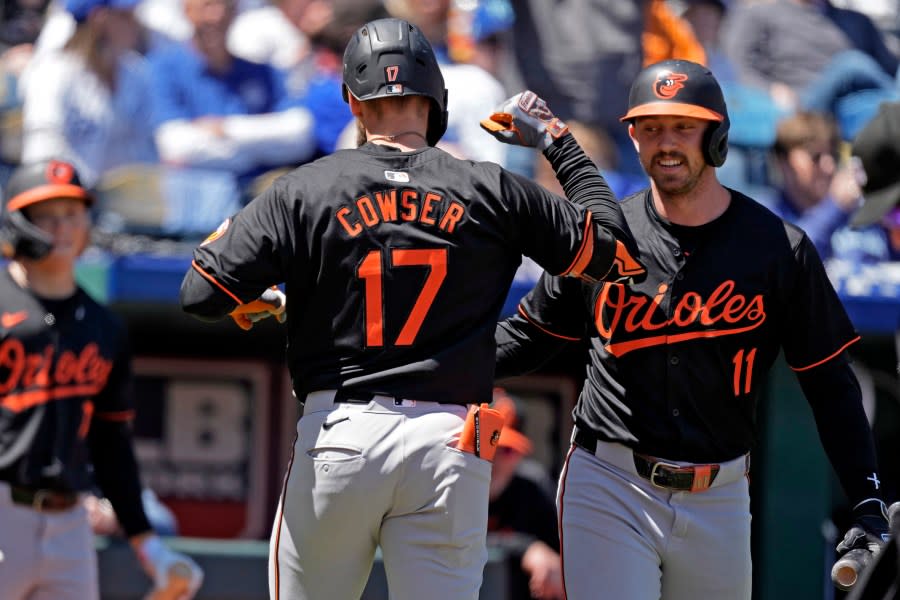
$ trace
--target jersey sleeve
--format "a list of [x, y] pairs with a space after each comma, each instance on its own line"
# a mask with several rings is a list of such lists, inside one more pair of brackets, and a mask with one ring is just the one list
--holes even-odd
[[842, 353], [849, 346], [860, 339], [827, 275], [824, 266], [811, 241], [804, 234], [794, 252], [795, 265], [793, 286], [789, 285], [785, 301], [787, 308], [784, 318], [784, 332], [782, 344], [788, 364], [796, 371], [804, 371], [829, 361]]
[[580, 281], [576, 279], [556, 277], [543, 273], [533, 289], [521, 301], [518, 310], [521, 317], [551, 336], [569, 341], [579, 341], [587, 334], [587, 326], [592, 320], [588, 314], [583, 298], [583, 287]]
[[551, 193], [539, 185], [517, 174], [503, 172], [503, 194], [514, 220], [510, 225], [517, 228], [516, 235], [521, 243], [521, 252], [532, 259], [551, 274], [562, 276], [580, 276], [584, 273], [600, 276], [608, 272], [615, 242], [611, 236], [598, 240], [594, 238], [596, 229], [588, 210]]
[[568, 346], [581, 340], [586, 329], [584, 311], [576, 301], [582, 288], [578, 280], [569, 278], [555, 278], [544, 273], [536, 285], [523, 300], [519, 307], [518, 313], [498, 323], [495, 333], [496, 353], [495, 378], [501, 379], [534, 371], [546, 363]]
[[[518, 194], [513, 195], [514, 202], [524, 203], [528, 209], [542, 216], [555, 240], [531, 232], [527, 240], [530, 246], [523, 252], [555, 275], [579, 277], [589, 281], [631, 281], [645, 274], [645, 269], [636, 259], [636, 245], [618, 202], [597, 167], [586, 155], [573, 136], [569, 133], [544, 151], [569, 201], [558, 198], [530, 180], [516, 178], [510, 185]], [[571, 244], [573, 234], [578, 246], [564, 250], [568, 263], [558, 262], [551, 268], [541, 261], [558, 259], [562, 256], [552, 254], [561, 242]]]
[[192, 264], [182, 284], [181, 293], [182, 308], [195, 315], [215, 318], [224, 316], [236, 306], [255, 300], [267, 288], [285, 281], [289, 264], [295, 275], [305, 267], [302, 257], [296, 257], [292, 223], [297, 219], [293, 213], [299, 204], [287, 201], [288, 193], [284, 184], [277, 181], [267, 191], [252, 201], [233, 217], [228, 219], [194, 251]]
[[127, 332], [123, 324], [116, 321], [115, 335], [117, 349], [106, 384], [99, 394], [94, 398], [94, 418], [101, 420], [118, 422], [131, 421], [134, 417], [134, 402], [131, 360], [131, 351], [128, 341]]

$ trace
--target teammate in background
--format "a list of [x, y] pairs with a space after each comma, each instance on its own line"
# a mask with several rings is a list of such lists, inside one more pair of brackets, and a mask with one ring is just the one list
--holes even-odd
[[853, 507], [853, 525], [837, 548], [840, 554], [857, 547], [875, 548], [887, 530], [874, 446], [846, 349], [859, 339], [828, 279], [813, 246], [804, 233], [745, 196], [718, 183], [715, 169], [725, 161], [729, 120], [721, 89], [711, 73], [699, 64], [675, 60], [649, 66], [633, 81], [625, 122], [651, 186], [623, 200], [622, 208], [648, 272], [645, 280], [630, 287], [561, 279], [545, 274], [520, 305], [519, 314], [502, 322], [497, 328], [498, 378], [533, 370], [567, 344], [590, 338], [588, 373], [574, 413], [573, 443], [561, 475], [557, 500], [566, 593], [570, 600], [594, 599], [599, 589], [605, 597], [637, 600], [751, 597], [749, 454], [755, 439], [756, 398], [780, 349], [795, 372], [814, 413], [821, 441]]
[[[344, 96], [359, 124], [361, 147], [334, 153], [282, 176], [195, 250], [193, 264], [181, 286], [181, 303], [186, 311], [202, 319], [220, 319], [233, 312], [251, 322], [268, 311], [282, 312], [282, 299], [270, 290], [271, 303], [257, 297], [283, 281], [291, 304], [287, 319], [288, 359], [295, 395], [303, 405], [292, 461], [288, 468], [271, 539], [269, 583], [272, 598], [359, 598], [366, 584], [377, 546], [381, 547], [391, 598], [477, 599], [485, 562], [490, 461], [457, 447], [466, 444], [467, 405], [491, 402], [494, 371], [494, 329], [521, 255], [528, 254], [552, 273], [591, 279], [626, 279], [643, 271], [625, 252], [632, 243], [618, 205], [596, 169], [566, 129], [535, 94], [523, 93], [508, 101], [490, 123], [499, 136], [524, 136], [555, 165], [571, 202], [493, 164], [460, 160], [435, 147], [447, 125], [445, 85], [431, 46], [416, 26], [392, 17], [369, 22], [357, 31], [344, 52]], [[481, 443], [485, 458], [492, 450], [490, 434]]]
[[[192, 597], [202, 582], [202, 571], [189, 557], [170, 551], [152, 530], [142, 507], [140, 482], [129, 425], [133, 415], [130, 360], [123, 326], [112, 313], [89, 297], [75, 282], [74, 264], [88, 243], [90, 230], [88, 207], [92, 200], [71, 163], [51, 160], [20, 167], [13, 173], [7, 187], [0, 230], [3, 254], [12, 259], [0, 274], [0, 526], [0, 598], [11, 600], [40, 597], [77, 600], [99, 599], [98, 578], [93, 534], [83, 499], [94, 482], [109, 499], [134, 550], [157, 590], [171, 589], [170, 584], [186, 584], [186, 598]], [[188, 581], [174, 581], [168, 573], [174, 567], [188, 569]]]

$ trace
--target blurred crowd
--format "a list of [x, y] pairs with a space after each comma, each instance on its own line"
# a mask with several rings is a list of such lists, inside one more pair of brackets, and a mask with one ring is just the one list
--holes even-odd
[[898, 258], [900, 217], [894, 210], [865, 228], [847, 228], [850, 215], [860, 204], [867, 176], [851, 144], [882, 103], [900, 101], [897, 80], [900, 51], [900, 8], [886, 0], [600, 0], [557, 4], [540, 0], [3, 0], [0, 28], [0, 185], [13, 166], [57, 156], [72, 161], [97, 193], [97, 245], [113, 252], [154, 251], [158, 240], [196, 241], [287, 169], [356, 143], [355, 123], [341, 95], [342, 51], [352, 32], [371, 18], [389, 15], [405, 18], [421, 27], [437, 49], [449, 92], [449, 128], [440, 145], [451, 153], [476, 160], [489, 160], [555, 186], [531, 150], [503, 146], [479, 130], [478, 121], [505, 98], [528, 87], [547, 100], [557, 115], [569, 121], [620, 198], [646, 183], [620, 116], [624, 114], [630, 83], [642, 66], [667, 58], [686, 58], [708, 65], [725, 89], [731, 117], [730, 154], [719, 178], [805, 228], [824, 256], [874, 262]]
[[[110, 252], [185, 253], [281, 173], [357, 142], [356, 125], [341, 92], [343, 49], [358, 26], [380, 16], [402, 17], [420, 26], [437, 51], [448, 90], [448, 129], [438, 146], [462, 158], [493, 161], [562, 194], [549, 164], [531, 149], [501, 144], [480, 130], [478, 123], [506, 98], [526, 88], [546, 99], [556, 115], [564, 119], [620, 199], [648, 185], [620, 116], [625, 115], [630, 85], [643, 66], [669, 58], [686, 58], [709, 66], [724, 89], [731, 121], [728, 158], [718, 178], [804, 229], [824, 259], [867, 265], [900, 260], [900, 81], [900, 3], [892, 0], [595, 0], [562, 3], [545, 0], [0, 0], [0, 188], [16, 166], [57, 157], [73, 162], [95, 195], [95, 248]], [[521, 570], [512, 585], [535, 598], [562, 598], [551, 474], [527, 469], [532, 442], [518, 431], [515, 401], [498, 391], [510, 427], [501, 440], [491, 491], [491, 534], [510, 541]], [[119, 527], [105, 506], [92, 496], [89, 507], [98, 532]], [[159, 531], [176, 533], [175, 520], [162, 508], [150, 512]], [[875, 201], [861, 212], [864, 197]], [[510, 500], [528, 496], [528, 504]]]

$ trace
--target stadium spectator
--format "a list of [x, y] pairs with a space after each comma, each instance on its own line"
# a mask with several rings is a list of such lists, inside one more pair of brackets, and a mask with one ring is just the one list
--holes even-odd
[[50, 0], [3, 0], [0, 4], [0, 45], [0, 53], [5, 53], [16, 47], [28, 47], [36, 41], [43, 26]]
[[852, 139], [861, 124], [873, 115], [879, 102], [896, 95], [894, 80], [898, 67], [898, 58], [887, 48], [883, 35], [866, 15], [850, 10], [836, 8], [826, 0], [777, 0], [773, 2], [744, 3], [729, 11], [722, 36], [726, 53], [737, 69], [741, 82], [765, 90], [779, 106], [791, 110], [829, 110], [836, 116], [844, 139]]
[[308, 34], [321, 28], [331, 17], [330, 1], [326, 0], [276, 0], [272, 2], [246, 11], [237, 15], [228, 33], [227, 44], [230, 51], [236, 56], [252, 62], [268, 64], [282, 71], [289, 72], [305, 62], [310, 52]]
[[472, 56], [468, 62], [480, 67], [499, 80], [501, 79], [506, 62], [509, 57], [509, 34], [515, 19], [512, 7], [509, 0], [481, 0], [478, 4], [474, 12], [471, 25], [472, 47]]
[[420, 0], [389, 0], [385, 5], [392, 16], [407, 20], [420, 28], [432, 44], [441, 66], [448, 94], [448, 127], [438, 146], [453, 155], [479, 161], [488, 161], [507, 166], [508, 149], [501, 143], [491, 138], [486, 138], [478, 123], [472, 116], [490, 114], [507, 96], [504, 87], [494, 76], [475, 64], [454, 63], [447, 52], [447, 30], [451, 4], [450, 0], [431, 2]]
[[650, 0], [645, 7], [645, 23], [642, 37], [643, 57], [644, 66], [670, 59], [685, 59], [701, 64], [707, 65], [707, 58], [705, 50], [688, 22], [674, 12], [666, 0]]
[[640, 175], [644, 174], [633, 152], [631, 142], [623, 133], [618, 118], [627, 111], [628, 89], [643, 64], [642, 38], [646, 0], [595, 0], [591, 2], [547, 2], [543, 0], [512, 0], [515, 18], [512, 30], [512, 46], [516, 75], [521, 81], [511, 81], [512, 74], [502, 81], [507, 89], [530, 89], [546, 100], [560, 118], [578, 121], [600, 127], [613, 136], [622, 158], [621, 170]]
[[250, 62], [234, 56], [227, 48], [226, 40], [235, 12], [234, 0], [186, 0], [184, 6], [186, 16], [193, 26], [194, 34], [190, 41], [152, 52], [148, 57], [153, 78], [153, 89], [155, 138], [161, 159], [167, 165], [218, 170], [232, 174], [247, 182], [267, 169], [301, 163], [312, 155], [314, 148], [313, 122], [308, 111], [292, 104], [284, 89], [283, 78], [273, 67]]
[[150, 81], [144, 59], [134, 51], [141, 42], [141, 31], [133, 12], [138, 0], [66, 0], [65, 7], [76, 23], [75, 31], [60, 51], [49, 51], [35, 56], [23, 73], [19, 85], [23, 100], [23, 137], [22, 162], [26, 164], [59, 156], [71, 161], [78, 167], [85, 185], [92, 187], [109, 170], [123, 164], [157, 161], [149, 118]]
[[[309, 4], [304, 21], [310, 44], [310, 53], [302, 65], [294, 69], [288, 77], [290, 87], [289, 92], [313, 115], [317, 157], [335, 151], [342, 134], [348, 127], [352, 130], [354, 119], [341, 94], [342, 76], [342, 54], [353, 33], [365, 23], [388, 15], [380, 0], [329, 0], [325, 3], [316, 1]], [[327, 12], [327, 19], [323, 18], [323, 12]]]
[[882, 103], [876, 116], [866, 124], [853, 142], [852, 154], [859, 159], [864, 173], [862, 192], [865, 201], [853, 214], [850, 220], [850, 228], [839, 230], [832, 238], [834, 257], [861, 263], [874, 263], [886, 261], [900, 261], [900, 184], [897, 166], [900, 162], [900, 102]]
[[839, 167], [839, 138], [836, 126], [829, 116], [819, 113], [800, 112], [783, 119], [777, 127], [776, 140], [772, 150], [774, 172], [773, 179], [777, 192], [769, 207], [779, 216], [803, 229], [823, 259], [831, 256], [831, 236], [848, 222], [850, 213], [860, 202], [860, 192], [853, 169]]

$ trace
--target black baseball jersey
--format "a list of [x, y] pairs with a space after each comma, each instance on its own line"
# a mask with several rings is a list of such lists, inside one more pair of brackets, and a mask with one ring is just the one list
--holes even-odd
[[130, 370], [124, 327], [110, 311], [96, 302], [81, 289], [65, 300], [40, 299], [16, 284], [5, 266], [0, 269], [0, 480], [17, 485], [66, 491], [89, 489], [93, 484], [89, 446], [93, 420], [126, 421], [133, 417], [132, 399], [128, 389]]
[[[194, 252], [194, 264], [181, 286], [184, 309], [201, 317], [221, 317], [239, 304], [254, 300], [269, 286], [284, 282], [288, 299], [288, 360], [298, 398], [312, 390], [342, 388], [450, 403], [491, 402], [494, 365], [494, 328], [522, 254], [529, 256], [551, 273], [605, 276], [617, 241], [597, 233], [587, 210], [495, 165], [458, 159], [432, 146], [409, 153], [371, 143], [356, 149], [341, 151], [300, 167], [279, 180], [226, 223]], [[605, 184], [594, 165], [577, 149], [582, 167], [573, 175]], [[605, 266], [595, 257], [606, 255]]]
[[[648, 189], [623, 200], [623, 211], [639, 248], [639, 258], [647, 269], [647, 279], [630, 287], [617, 284], [588, 284], [545, 276], [520, 304], [521, 317], [563, 340], [591, 339], [590, 358], [585, 384], [575, 411], [576, 423], [604, 440], [622, 443], [640, 452], [671, 459], [698, 462], [720, 462], [748, 452], [755, 440], [755, 404], [767, 373], [782, 348], [790, 367], [799, 373], [838, 358], [858, 338], [811, 242], [800, 229], [783, 221], [751, 199], [732, 190], [730, 207], [717, 219], [700, 227], [679, 227], [658, 216]], [[498, 375], [515, 374], [515, 356], [499, 353]]]

